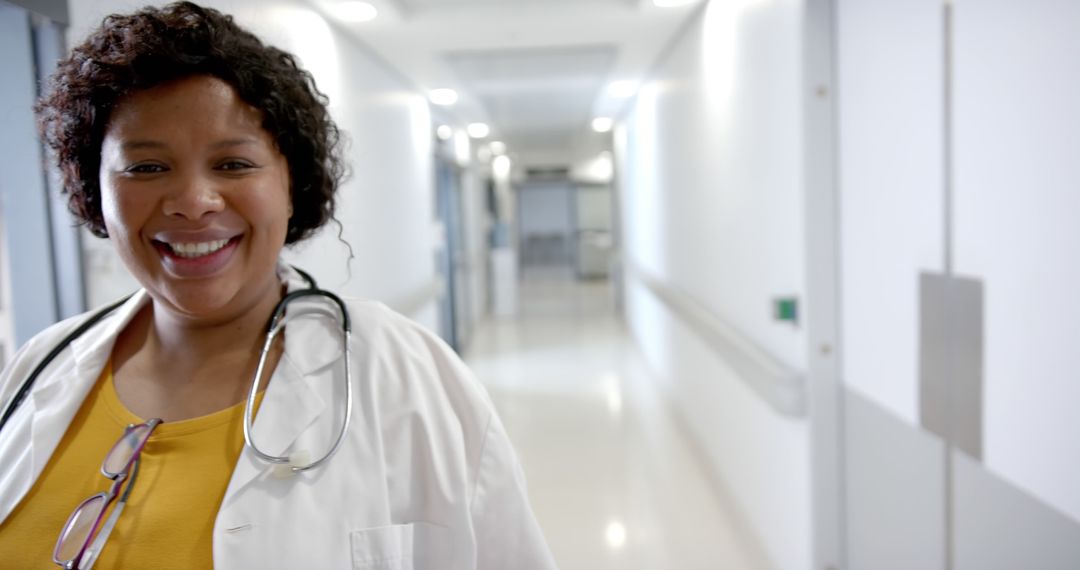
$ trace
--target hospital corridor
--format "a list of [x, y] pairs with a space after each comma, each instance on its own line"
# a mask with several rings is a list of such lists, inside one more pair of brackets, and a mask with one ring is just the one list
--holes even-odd
[[616, 315], [613, 297], [608, 283], [576, 282], [571, 275], [548, 271], [522, 283], [522, 312], [513, 320], [490, 321], [480, 326], [465, 359], [488, 389], [523, 461], [535, 510], [562, 568], [610, 569], [693, 568], [759, 568], [764, 561], [739, 534], [725, 509], [724, 497], [711, 483], [698, 454], [668, 410], [650, 394], [651, 372]]
[[[1070, 0], [347, 0], [0, 0], [0, 479], [0, 569], [13, 551], [45, 567], [131, 567], [169, 545], [179, 567], [334, 567], [474, 570], [1080, 570], [1080, 184], [1080, 2]], [[188, 496], [164, 487], [175, 464], [194, 470], [195, 459], [161, 463], [161, 439], [208, 419], [225, 421], [212, 485]], [[101, 437], [89, 428], [100, 400], [126, 418]], [[23, 553], [20, 536], [39, 536], [41, 555]], [[200, 496], [200, 518], [170, 507]]]

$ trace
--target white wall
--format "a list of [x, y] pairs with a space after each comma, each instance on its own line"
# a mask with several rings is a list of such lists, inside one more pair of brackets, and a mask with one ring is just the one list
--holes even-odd
[[[846, 449], [851, 562], [874, 568], [1070, 568], [1080, 566], [1080, 453], [1075, 436], [1080, 432], [1078, 367], [1080, 263], [1077, 258], [1080, 169], [1075, 158], [1080, 150], [1080, 69], [1074, 64], [1080, 41], [1075, 31], [1080, 4], [1056, 1], [838, 0], [839, 149], [841, 204], [844, 384], [848, 391], [847, 434], [874, 445], [851, 445]], [[956, 378], [920, 378], [920, 271], [978, 281], [983, 286], [980, 391], [960, 395]], [[957, 450], [945, 456], [945, 439], [923, 427], [920, 412], [921, 381], [949, 383], [948, 410], [977, 409], [982, 456]], [[959, 342], [947, 349], [954, 362], [966, 360]], [[952, 6], [951, 36], [945, 27], [948, 7]], [[912, 563], [913, 558], [930, 555], [926, 563]], [[944, 64], [952, 51], [951, 76]], [[915, 475], [897, 479], [906, 470]]]
[[838, 0], [839, 123], [841, 208], [844, 361], [842, 374], [846, 385], [914, 425], [919, 425], [918, 363], [919, 271], [944, 271], [943, 200], [943, 30], [940, 0], [921, 0], [899, 3], [888, 0]]
[[[884, 0], [848, 0], [839, 2], [840, 125], [844, 276], [845, 384], [913, 426], [918, 426], [918, 271], [944, 271], [943, 258], [952, 256], [955, 274], [980, 279], [986, 285], [983, 418], [985, 466], [1080, 522], [1080, 459], [1075, 441], [1080, 425], [1074, 405], [1080, 398], [1076, 377], [1080, 311], [1072, 299], [1080, 284], [1080, 266], [1073, 252], [1080, 239], [1075, 213], [1080, 209], [1080, 169], [1073, 157], [1080, 148], [1080, 115], [1074, 102], [1080, 94], [1080, 74], [1071, 62], [1080, 45], [1069, 24], [1080, 18], [1080, 5], [1051, 1], [1017, 3], [1004, 0], [956, 5], [952, 116], [944, 117], [944, 3], [940, 0], [897, 3]], [[950, 241], [945, 237], [944, 121], [953, 124], [954, 183]]]
[[[805, 370], [805, 332], [773, 320], [770, 310], [771, 298], [781, 295], [804, 296], [802, 128], [802, 3], [796, 0], [714, 0], [700, 12], [646, 82], [615, 134], [625, 262], [643, 269], [668, 286], [690, 296], [779, 361], [796, 370]], [[811, 562], [809, 431], [806, 421], [780, 415], [756, 395], [700, 338], [664, 308], [637, 282], [632, 271], [628, 273], [626, 314], [634, 334], [672, 399], [774, 565], [781, 568], [808, 568]]]
[[[347, 264], [348, 249], [338, 241], [336, 224], [331, 223], [316, 236], [284, 253], [284, 259], [310, 271], [322, 285], [349, 295], [373, 298], [395, 305], [410, 299], [436, 279], [430, 227], [434, 218], [431, 116], [427, 101], [371, 57], [365, 48], [348, 38], [302, 0], [218, 0], [204, 3], [221, 9], [269, 43], [297, 55], [330, 100], [332, 115], [348, 139], [344, 156], [353, 174], [339, 190], [337, 217], [344, 227], [342, 236], [352, 247], [356, 259]], [[87, 238], [88, 293], [92, 307], [124, 294], [137, 286], [111, 252], [108, 242]], [[73, 1], [69, 45], [76, 45], [107, 13], [129, 11], [140, 4], [122, 0]], [[437, 315], [431, 302], [411, 316], [435, 329]]]
[[1075, 54], [1080, 54], [1080, 4], [1055, 0], [1025, 1], [987, 0], [956, 4], [955, 157], [955, 262], [957, 273], [982, 278], [986, 285], [986, 309], [984, 400], [985, 464], [991, 471], [1069, 516], [1080, 531], [1080, 414], [1076, 413], [1080, 396], [1080, 306], [1075, 297], [1080, 288], [1080, 258], [1076, 253], [1080, 238], [1080, 105], [1080, 71]]

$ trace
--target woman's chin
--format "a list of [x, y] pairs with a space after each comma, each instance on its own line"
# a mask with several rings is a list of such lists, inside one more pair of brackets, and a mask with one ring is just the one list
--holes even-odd
[[181, 293], [170, 291], [167, 295], [158, 296], [151, 292], [151, 296], [155, 301], [155, 306], [163, 308], [173, 314], [186, 320], [206, 320], [217, 321], [239, 311], [231, 307], [232, 303], [228, 295], [211, 293], [202, 295], [185, 292]]
[[254, 318], [261, 322], [268, 317], [273, 306], [282, 294], [275, 275], [272, 271], [265, 287], [257, 282], [224, 276], [214, 279], [173, 281], [146, 287], [156, 306], [185, 321], [218, 324], [239, 319]]

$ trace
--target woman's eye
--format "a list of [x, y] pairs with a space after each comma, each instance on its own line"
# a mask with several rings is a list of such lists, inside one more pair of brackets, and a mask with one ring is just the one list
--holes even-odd
[[238, 171], [248, 169], [255, 166], [248, 162], [237, 160], [229, 160], [218, 165], [219, 170], [232, 171]]
[[150, 174], [163, 172], [167, 169], [162, 165], [151, 163], [145, 163], [141, 164], [137, 164], [129, 167], [124, 172], [135, 174]]

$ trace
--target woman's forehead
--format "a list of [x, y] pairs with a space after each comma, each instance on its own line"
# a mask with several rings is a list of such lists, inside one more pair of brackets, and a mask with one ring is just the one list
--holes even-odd
[[131, 93], [120, 99], [111, 114], [105, 135], [126, 138], [133, 136], [145, 136], [151, 133], [161, 136], [192, 134], [246, 136], [269, 140], [269, 135], [262, 127], [262, 113], [241, 99], [232, 86], [219, 78], [201, 75], [183, 78]]

